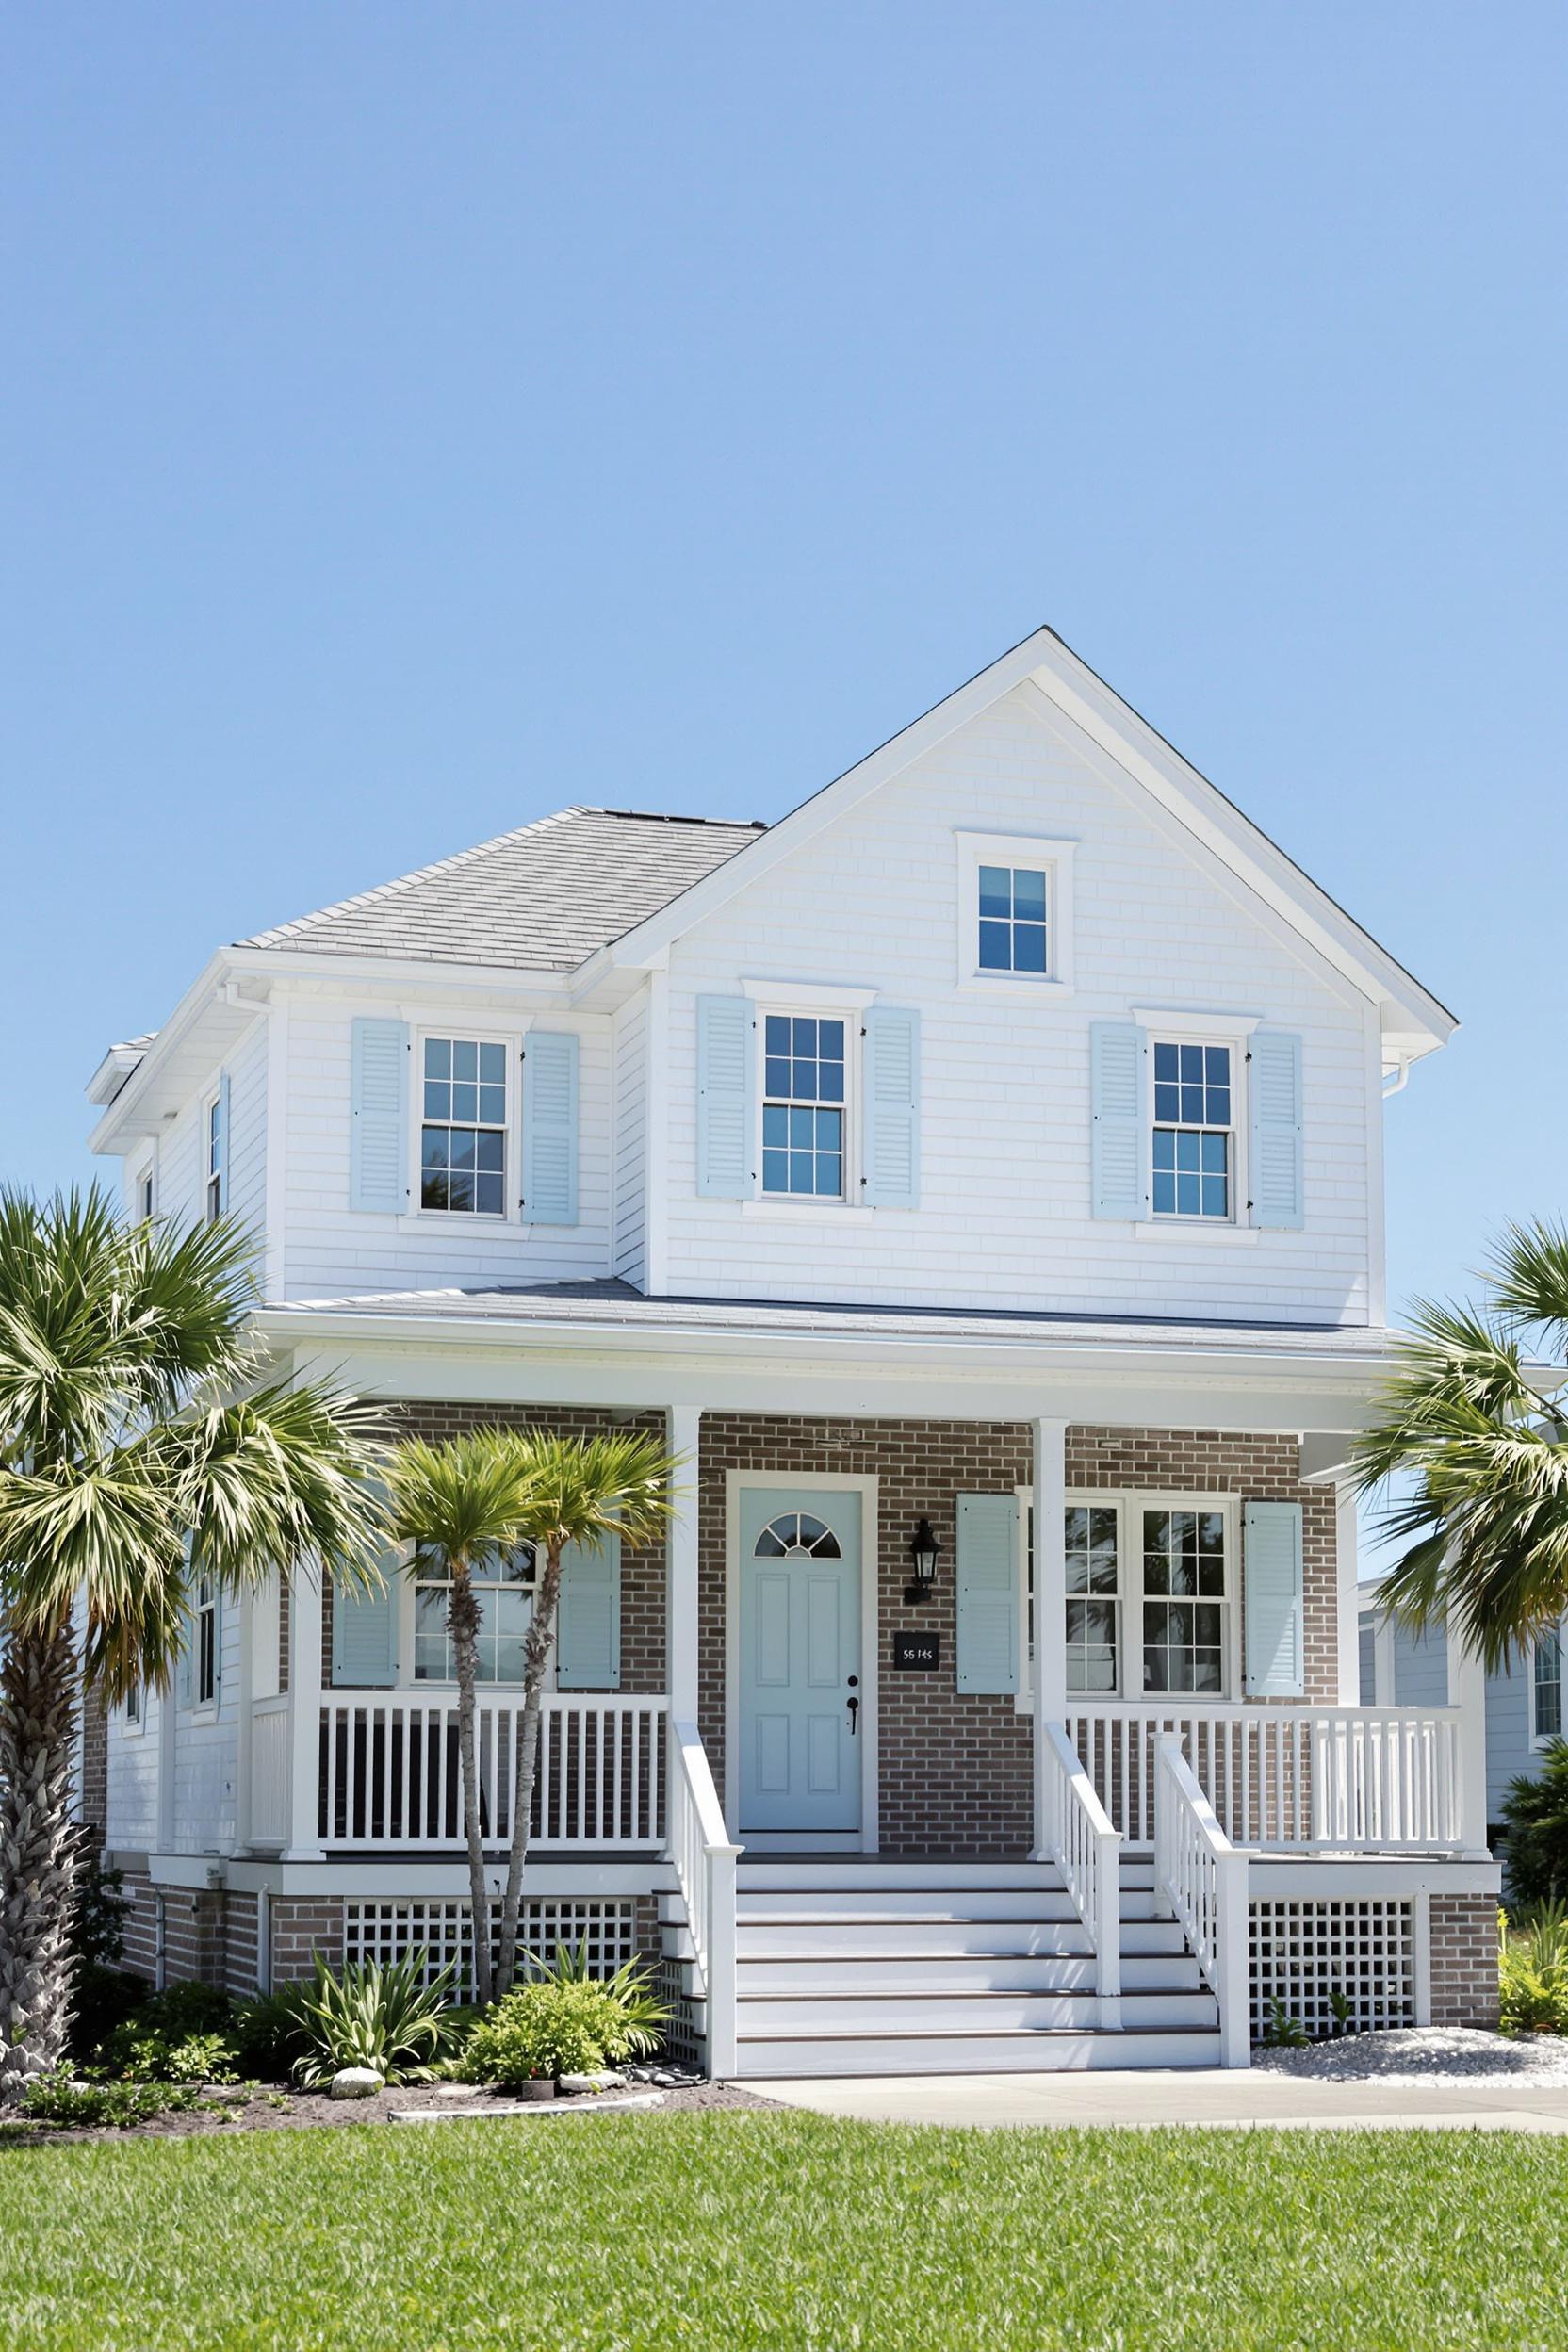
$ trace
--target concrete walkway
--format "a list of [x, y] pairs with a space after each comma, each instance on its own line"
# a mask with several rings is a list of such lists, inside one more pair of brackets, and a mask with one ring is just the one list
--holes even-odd
[[1396, 2081], [1321, 2082], [1266, 2071], [1152, 2070], [746, 2082], [746, 2089], [786, 2105], [845, 2117], [914, 2123], [991, 2127], [1031, 2125], [1091, 2127], [1187, 2125], [1242, 2128], [1484, 2129], [1568, 2135], [1568, 2088]]

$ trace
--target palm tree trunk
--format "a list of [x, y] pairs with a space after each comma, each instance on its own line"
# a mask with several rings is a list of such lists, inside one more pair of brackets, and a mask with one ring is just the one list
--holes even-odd
[[481, 1614], [466, 1561], [454, 1560], [451, 1564], [451, 1586], [448, 1622], [452, 1642], [459, 1697], [460, 1770], [469, 1875], [474, 2001], [486, 2007], [493, 1998], [489, 1922], [490, 1904], [485, 1874], [477, 1753], [477, 1640]]
[[542, 1692], [554, 1643], [562, 1572], [562, 1546], [548, 1545], [524, 1646], [524, 1702], [518, 1743], [508, 1870], [502, 1903], [498, 1980], [504, 1991], [511, 1988], [516, 1966], [522, 1878], [529, 1842], [540, 1738]]
[[0, 1674], [0, 2102], [17, 2103], [30, 2077], [57, 2064], [64, 2054], [72, 1987], [70, 1938], [80, 1851], [72, 1812], [78, 1666], [74, 1638], [68, 1622], [51, 1634], [23, 1635], [7, 1626]]

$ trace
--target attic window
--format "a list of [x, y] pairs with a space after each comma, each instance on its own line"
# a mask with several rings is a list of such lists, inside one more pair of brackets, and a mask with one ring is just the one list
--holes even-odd
[[956, 925], [957, 982], [961, 989], [1044, 1001], [1070, 992], [1072, 977], [1072, 877], [1074, 843], [1059, 841], [963, 831], [955, 835], [957, 856]]

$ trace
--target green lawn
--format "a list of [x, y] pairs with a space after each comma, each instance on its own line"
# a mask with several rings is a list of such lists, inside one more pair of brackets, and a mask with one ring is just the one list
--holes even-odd
[[154, 2346], [506, 2348], [699, 2346], [942, 2352], [998, 2346], [1386, 2347], [1568, 2345], [1568, 2147], [1559, 2140], [1483, 2133], [965, 2132], [842, 2123], [804, 2115], [735, 2112], [708, 2115], [335, 2130], [0, 2151], [0, 2344], [34, 2352], [151, 2352]]

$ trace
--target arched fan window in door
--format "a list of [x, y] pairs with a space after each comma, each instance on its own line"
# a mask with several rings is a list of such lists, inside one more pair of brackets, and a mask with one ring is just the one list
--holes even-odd
[[758, 1536], [754, 1556], [760, 1558], [797, 1557], [803, 1555], [825, 1559], [841, 1558], [840, 1544], [830, 1527], [819, 1518], [806, 1512], [787, 1512], [774, 1519]]

